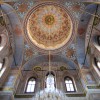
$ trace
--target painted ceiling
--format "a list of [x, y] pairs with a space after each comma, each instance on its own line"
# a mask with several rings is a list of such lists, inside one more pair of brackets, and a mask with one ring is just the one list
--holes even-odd
[[42, 4], [37, 6], [29, 11], [25, 20], [25, 24], [24, 29], [26, 29], [25, 31], [27, 35], [25, 36], [29, 38], [33, 44], [34, 45], [35, 45], [40, 48], [46, 50], [54, 50], [59, 48], [66, 44], [70, 39], [72, 35], [73, 27], [72, 21], [68, 13], [68, 11], [67, 11], [62, 7], [56, 4], [52, 3], [44, 3], [46, 4]]
[[[53, 0], [51, 4], [48, 4], [48, 2], [39, 2], [34, 0], [30, 0], [23, 2], [23, 0], [19, 0], [21, 1], [11, 2], [7, 3], [16, 11], [15, 16], [16, 14], [18, 15], [18, 19], [20, 23], [20, 25], [18, 24], [16, 24], [18, 22], [17, 19], [15, 24], [15, 20], [13, 22], [12, 13], [8, 14], [10, 16], [11, 14], [11, 19], [10, 19], [13, 23], [12, 22], [14, 31], [18, 37], [16, 40], [16, 42], [19, 38], [19, 35], [21, 38], [21, 34], [24, 30], [25, 35], [24, 44], [23, 43], [24, 49], [24, 53], [23, 62], [24, 63], [28, 61], [34, 56], [44, 55], [45, 53], [44, 51], [46, 51], [50, 50], [55, 51], [52, 55], [56, 53], [59, 55], [62, 55], [65, 59], [69, 59], [77, 63], [77, 60], [79, 60], [80, 64], [83, 64], [85, 52], [85, 34], [86, 28], [90, 19], [91, 15], [88, 14], [82, 11], [84, 11], [92, 13], [94, 13], [96, 7], [97, 6], [93, 5], [88, 6], [81, 2], [74, 2], [66, 1], [62, 2], [59, 0], [59, 2], [53, 2]], [[16, 44], [16, 49], [15, 61], [17, 62], [18, 54], [19, 52], [19, 58], [22, 53], [20, 53]], [[75, 28], [74, 28], [73, 19], [74, 17], [75, 23], [76, 21], [79, 26], [78, 26]], [[71, 39], [74, 35], [75, 34], [76, 34], [74, 39], [72, 40]], [[61, 50], [58, 52], [56, 52], [59, 48]], [[65, 46], [68, 48], [61, 48]], [[22, 27], [24, 22], [24, 28]], [[19, 44], [22, 42], [18, 41]], [[73, 29], [77, 30], [75, 31], [73, 31]], [[48, 55], [48, 51], [46, 54]], [[70, 39], [71, 41], [69, 44]], [[22, 28], [22, 32], [21, 29], [21, 27]], [[23, 46], [19, 47], [22, 48], [22, 47]], [[43, 53], [42, 50], [44, 50]], [[3, 4], [2, 7], [3, 9]], [[23, 52], [23, 49], [21, 49], [22, 50]], [[19, 59], [18, 60], [19, 63]]]
[[[76, 42], [73, 38], [73, 42], [71, 39], [76, 33], [75, 31], [73, 32], [74, 27], [72, 18], [77, 22], [78, 22], [81, 16], [82, 12], [83, 9], [84, 11], [85, 6], [83, 3], [79, 2], [69, 2], [71, 1], [66, 2], [62, 3], [64, 2], [58, 3], [60, 2], [52, 2], [51, 5], [48, 5], [47, 2], [41, 2], [30, 0], [24, 2], [21, 0], [17, 2], [9, 2], [9, 3], [14, 9], [17, 13], [22, 25], [23, 22], [24, 24], [24, 32], [26, 36], [25, 35], [24, 44], [25, 42], [24, 49], [24, 63], [29, 60], [32, 56], [36, 56], [41, 55], [41, 51], [44, 55], [45, 51], [51, 50], [54, 52], [52, 53], [57, 53], [64, 56], [66, 59], [66, 57], [69, 58], [74, 61], [77, 62], [76, 58], [76, 54], [75, 45]], [[29, 26], [30, 23], [33, 30], [35, 26], [35, 28], [34, 32], [29, 28], [30, 24]], [[40, 34], [35, 34], [35, 32], [37, 33], [41, 32], [43, 34], [39, 35]], [[66, 26], [66, 30], [62, 32], [64, 29], [65, 25]], [[66, 38], [63, 36], [65, 33]], [[35, 15], [34, 18], [31, 16]], [[59, 20], [62, 18], [64, 20]], [[32, 25], [33, 23], [31, 22], [34, 22], [34, 25]], [[53, 26], [57, 26], [55, 27], [53, 29]], [[49, 16], [46, 15], [50, 14], [49, 15]], [[39, 23], [40, 21], [42, 23]], [[52, 41], [50, 40], [51, 38], [52, 40]], [[65, 47], [65, 48], [62, 47], [66, 46]], [[52, 11], [50, 10], [53, 9]], [[18, 30], [20, 29], [15, 29]], [[62, 35], [59, 34], [61, 33]], [[45, 42], [48, 41], [50, 42]], [[52, 32], [51, 30], [52, 28]], [[30, 20], [31, 19], [33, 20]], [[38, 21], [39, 19], [39, 22]], [[51, 21], [48, 21], [49, 20]], [[27, 23], [24, 23], [25, 22]], [[65, 45], [66, 44], [68, 45]], [[48, 55], [48, 52], [47, 53]]]

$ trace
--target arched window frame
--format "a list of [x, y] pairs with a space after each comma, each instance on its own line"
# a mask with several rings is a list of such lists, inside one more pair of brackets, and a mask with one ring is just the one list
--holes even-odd
[[6, 57], [4, 58], [3, 58], [2, 62], [1, 60], [2, 66], [0, 72], [0, 76], [1, 78], [7, 68], [8, 64], [8, 58]]
[[3, 67], [3, 63], [1, 61], [0, 63], [0, 73], [2, 71]]
[[[64, 79], [65, 86], [66, 88], [66, 92], [76, 92], [76, 90], [75, 85], [73, 80], [70, 76], [66, 76]], [[66, 82], [68, 78], [71, 82], [66, 83]], [[73, 90], [71, 90], [71, 86], [70, 85], [71, 85], [73, 86]], [[70, 90], [67, 89], [69, 86]]]
[[5, 63], [5, 57], [2, 61], [1, 63], [0, 61], [0, 72], [1, 72]]
[[7, 35], [5, 34], [0, 34], [0, 39], [1, 37], [0, 42], [0, 51], [2, 51], [5, 47], [7, 43]]
[[47, 87], [47, 82], [46, 84], [47, 79], [50, 74], [54, 77], [54, 88], [56, 88], [55, 76], [53, 72], [48, 72], [46, 75], [45, 86], [46, 89]]
[[[31, 93], [35, 93], [36, 83], [36, 79], [35, 77], [30, 77], [27, 82], [26, 89], [25, 88], [25, 93]], [[30, 85], [34, 85], [34, 91], [30, 90], [29, 92], [27, 90], [29, 86]], [[30, 84], [28, 83], [32, 80], [34, 80], [35, 82], [34, 84]]]
[[100, 62], [95, 56], [94, 58], [94, 62], [99, 71], [100, 71], [100, 64], [99, 66]]

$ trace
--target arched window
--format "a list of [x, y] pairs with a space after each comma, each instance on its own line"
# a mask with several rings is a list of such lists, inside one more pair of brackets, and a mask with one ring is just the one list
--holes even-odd
[[55, 88], [55, 78], [53, 74], [51, 73], [47, 75], [46, 80], [46, 88], [50, 90], [54, 90]]
[[3, 67], [3, 63], [0, 62], [0, 73]]
[[71, 78], [67, 76], [66, 78], [65, 76], [65, 83], [67, 92], [75, 92], [75, 89], [74, 84], [72, 78]]
[[1, 34], [0, 37], [0, 51], [5, 47], [7, 42], [7, 38], [5, 34]]
[[5, 57], [2, 61], [1, 63], [0, 61], [0, 70], [1, 72], [5, 63]]
[[0, 77], [1, 77], [6, 69], [5, 65], [7, 62], [6, 63], [7, 58], [4, 58], [0, 63]]
[[100, 71], [100, 61], [97, 61], [97, 65]]
[[28, 93], [34, 93], [35, 89], [36, 82], [35, 78], [30, 78], [28, 81], [26, 91]]
[[100, 36], [97, 36], [97, 41], [100, 47]]
[[100, 70], [100, 58], [94, 58], [95, 65], [96, 65], [99, 70]]

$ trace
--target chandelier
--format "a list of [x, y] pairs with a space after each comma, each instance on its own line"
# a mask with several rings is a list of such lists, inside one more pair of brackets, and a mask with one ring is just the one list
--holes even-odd
[[47, 87], [43, 90], [40, 91], [36, 93], [35, 97], [33, 97], [33, 100], [68, 100], [68, 97], [61, 91], [57, 89], [54, 85], [54, 79], [52, 74], [51, 73], [50, 57], [50, 50], [49, 53], [49, 73], [48, 77], [46, 81], [46, 85]]
[[52, 90], [48, 90], [47, 88], [41, 91], [36, 94], [35, 99], [33, 96], [33, 100], [68, 100], [68, 97], [62, 92], [57, 89]]
[[[48, 70], [49, 74], [46, 81], [46, 88], [45, 89], [40, 91], [36, 93], [35, 97], [32, 98], [32, 100], [68, 100], [68, 97], [61, 91], [56, 88], [54, 84], [54, 79], [55, 81], [54, 77], [51, 72], [52, 72], [51, 67], [51, 50], [48, 51], [49, 55], [48, 53], [49, 57], [49, 65]], [[54, 20], [52, 16], [48, 16], [47, 15], [47, 20], [46, 18], [47, 24], [52, 24]], [[51, 40], [50, 38], [51, 32], [53, 30], [49, 30], [49, 40]], [[52, 42], [50, 41], [49, 41], [50, 43], [49, 44]], [[48, 18], [49, 17], [49, 20]]]

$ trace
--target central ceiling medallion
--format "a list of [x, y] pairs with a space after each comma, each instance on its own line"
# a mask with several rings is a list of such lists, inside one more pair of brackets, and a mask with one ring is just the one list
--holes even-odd
[[52, 15], [49, 15], [45, 16], [45, 23], [48, 25], [53, 25], [55, 21], [54, 16]]
[[32, 45], [41, 50], [45, 50], [46, 51], [51, 50], [51, 51], [60, 49], [62, 47], [67, 44], [72, 36], [73, 26], [72, 20], [70, 16], [68, 11], [63, 7], [57, 4], [48, 2], [47, 3], [43, 3], [38, 5], [30, 10], [27, 15], [24, 21], [24, 27], [26, 38]]

